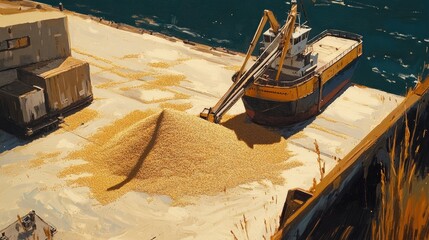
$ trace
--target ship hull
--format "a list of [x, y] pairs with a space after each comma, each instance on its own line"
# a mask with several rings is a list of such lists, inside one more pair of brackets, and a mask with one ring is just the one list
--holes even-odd
[[272, 86], [272, 99], [263, 98], [253, 94], [245, 94], [242, 98], [248, 117], [253, 121], [259, 124], [274, 126], [285, 126], [304, 121], [315, 116], [351, 84], [350, 80], [357, 65], [358, 60], [356, 59], [330, 79], [322, 85], [322, 92], [316, 82], [318, 81], [316, 77], [310, 82], [307, 85], [313, 86], [313, 91], [302, 97], [299, 96], [299, 88], [297, 88], [298, 93], [296, 99], [291, 99], [287, 97], [286, 90], [283, 90], [283, 100], [280, 94], [282, 91], [281, 87]]

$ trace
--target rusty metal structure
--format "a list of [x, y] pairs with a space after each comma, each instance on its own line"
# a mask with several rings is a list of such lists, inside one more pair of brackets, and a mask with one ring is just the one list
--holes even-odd
[[71, 57], [71, 48], [69, 40], [67, 18], [64, 14], [56, 12], [27, 12], [18, 14], [0, 15], [0, 121], [4, 129], [19, 135], [30, 136], [41, 130], [56, 128], [64, 115], [91, 102], [93, 97], [89, 68], [89, 64], [80, 60]]

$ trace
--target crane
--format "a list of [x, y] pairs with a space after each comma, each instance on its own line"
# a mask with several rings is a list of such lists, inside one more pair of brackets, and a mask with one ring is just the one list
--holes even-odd
[[[296, 0], [291, 0], [291, 9], [286, 22], [280, 29], [278, 22], [273, 13], [269, 10], [265, 10], [262, 17], [255, 34], [250, 44], [243, 63], [239, 71], [236, 73], [234, 82], [224, 95], [220, 98], [216, 105], [210, 108], [206, 108], [200, 113], [200, 117], [210, 122], [219, 123], [222, 117], [244, 94], [246, 89], [257, 79], [265, 73], [268, 68], [274, 61], [280, 57], [279, 66], [276, 77], [276, 81], [279, 78], [285, 57], [290, 45], [290, 40], [295, 27], [295, 23], [297, 15], [297, 5]], [[250, 57], [268, 20], [270, 24], [270, 29], [275, 35], [274, 40], [266, 47], [264, 51], [250, 67], [246, 72], [244, 70]]]

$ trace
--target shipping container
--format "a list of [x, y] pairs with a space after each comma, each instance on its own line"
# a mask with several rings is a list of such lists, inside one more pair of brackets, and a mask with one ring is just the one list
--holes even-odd
[[1, 87], [5, 85], [10, 84], [12, 82], [17, 80], [17, 74], [16, 69], [10, 69], [12, 70], [0, 71], [0, 87]]
[[34, 64], [24, 68], [19, 68], [17, 71], [19, 80], [30, 85], [35, 85], [45, 89], [45, 97], [47, 104], [48, 112], [52, 113], [57, 112], [63, 112], [87, 102], [92, 101], [92, 89], [89, 71], [89, 63], [71, 57], [54, 60]]
[[0, 115], [2, 118], [19, 126], [26, 126], [37, 120], [44, 118], [47, 114], [43, 89], [39, 87], [34, 86], [30, 86], [19, 81], [14, 81], [11, 83], [0, 87]]
[[71, 55], [71, 49], [69, 39], [67, 18], [63, 13], [57, 12], [28, 12], [16, 14], [4, 15], [0, 15], [0, 71], [28, 65], [38, 62], [67, 57]]

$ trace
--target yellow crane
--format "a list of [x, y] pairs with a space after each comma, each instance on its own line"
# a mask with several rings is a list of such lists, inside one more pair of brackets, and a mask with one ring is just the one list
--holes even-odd
[[[279, 78], [286, 54], [290, 46], [290, 40], [295, 27], [295, 23], [297, 15], [297, 5], [296, 0], [291, 0], [291, 9], [286, 22], [280, 29], [278, 22], [273, 13], [269, 10], [264, 10], [264, 12], [255, 34], [250, 44], [242, 66], [235, 76], [235, 81], [214, 107], [206, 108], [200, 113], [200, 117], [214, 123], [219, 123], [223, 115], [243, 96], [246, 89], [257, 79], [261, 76], [276, 59], [280, 58], [278, 71], [276, 77], [276, 81]], [[270, 24], [270, 30], [274, 33], [275, 38], [265, 50], [249, 68], [246, 72], [244, 70], [251, 55], [258, 41], [268, 20]]]

